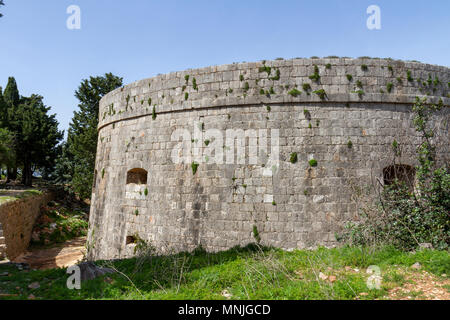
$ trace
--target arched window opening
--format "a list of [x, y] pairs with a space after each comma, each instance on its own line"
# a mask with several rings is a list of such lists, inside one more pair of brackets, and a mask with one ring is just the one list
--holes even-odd
[[383, 169], [383, 177], [384, 185], [387, 186], [392, 185], [397, 182], [398, 183], [403, 183], [411, 189], [414, 189], [415, 170], [412, 166], [406, 165], [392, 165]]
[[134, 168], [136, 169], [129, 170], [127, 173], [127, 180], [126, 184], [139, 184], [137, 185], [147, 184], [147, 178], [148, 174], [146, 170], [138, 168]]

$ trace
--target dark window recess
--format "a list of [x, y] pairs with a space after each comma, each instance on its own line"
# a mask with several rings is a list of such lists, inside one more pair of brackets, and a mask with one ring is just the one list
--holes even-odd
[[384, 184], [388, 186], [392, 185], [396, 182], [406, 184], [410, 189], [414, 189], [415, 169], [408, 165], [392, 165], [383, 169], [383, 176]]
[[137, 243], [137, 240], [135, 236], [127, 236], [126, 240], [126, 244], [129, 245], [129, 244], [133, 244]]
[[146, 170], [137, 168], [130, 170], [127, 173], [127, 184], [147, 184], [147, 178], [148, 174]]

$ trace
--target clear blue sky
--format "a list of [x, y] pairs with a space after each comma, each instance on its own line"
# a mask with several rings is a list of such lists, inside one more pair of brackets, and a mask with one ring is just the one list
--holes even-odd
[[[4, 0], [6, 5], [0, 9], [4, 16], [0, 20], [0, 86], [5, 87], [8, 76], [16, 77], [21, 95], [40, 94], [57, 115], [61, 129], [66, 129], [77, 106], [74, 92], [82, 79], [110, 72], [123, 77], [125, 83], [168, 72], [220, 64], [268, 59], [335, 55], [355, 57], [362, 56], [385, 57], [419, 61], [448, 66], [450, 58], [450, 0], [421, 1], [417, 0], [315, 0], [158, 0]], [[370, 31], [366, 26], [366, 8], [373, 3], [381, 8], [382, 29]], [[81, 30], [66, 29], [67, 7], [73, 3], [81, 8]]]

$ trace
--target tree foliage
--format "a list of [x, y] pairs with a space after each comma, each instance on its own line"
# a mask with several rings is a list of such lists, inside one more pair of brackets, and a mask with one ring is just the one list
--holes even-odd
[[98, 135], [97, 128], [98, 123], [99, 103], [102, 97], [106, 94], [122, 85], [122, 78], [116, 76], [110, 73], [108, 73], [103, 76], [93, 77], [83, 80], [75, 93], [76, 98], [79, 100], [78, 111], [75, 111], [69, 128], [67, 142], [63, 147], [63, 152], [57, 163], [57, 171], [59, 182], [70, 185], [73, 190], [82, 198], [90, 198], [92, 186]]
[[4, 164], [5, 166], [11, 165], [14, 161], [14, 157], [13, 146], [14, 148], [13, 141], [13, 136], [8, 130], [1, 128], [0, 129], [0, 170]]
[[[2, 0], [0, 0], [0, 6], [3, 6], [4, 5], [4, 1]], [[3, 16], [0, 12], [0, 18]]]
[[63, 139], [63, 132], [58, 130], [58, 123], [54, 115], [49, 114], [50, 107], [44, 105], [42, 96], [36, 95], [29, 97], [21, 97], [14, 77], [8, 78], [8, 84], [0, 100], [0, 126], [2, 129], [3, 135], [8, 137], [8, 155], [6, 163], [9, 167], [8, 172], [8, 178], [15, 179], [17, 172], [17, 167], [20, 167], [22, 175], [22, 182], [26, 185], [31, 185], [34, 171], [45, 172], [51, 172], [59, 149], [58, 144]]

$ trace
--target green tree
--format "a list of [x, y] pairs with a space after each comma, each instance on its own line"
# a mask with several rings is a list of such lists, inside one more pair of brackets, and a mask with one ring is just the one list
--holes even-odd
[[32, 178], [34, 171], [39, 170], [40, 172], [53, 168], [58, 151], [58, 144], [63, 138], [63, 132], [58, 130], [58, 123], [54, 114], [49, 116], [48, 112], [51, 108], [44, 105], [42, 96], [37, 95], [33, 95], [29, 98], [22, 98], [22, 102], [17, 109], [17, 114], [13, 121], [16, 128], [16, 150], [17, 162], [22, 164], [22, 183], [28, 186], [32, 186]]
[[13, 135], [7, 130], [3, 128], [0, 128], [0, 171], [4, 165], [9, 166], [14, 160], [13, 137]]
[[82, 198], [90, 198], [91, 194], [98, 136], [97, 128], [98, 124], [99, 102], [104, 95], [117, 88], [122, 86], [122, 78], [116, 76], [108, 72], [105, 76], [92, 77], [82, 80], [81, 84], [75, 94], [76, 97], [79, 101], [79, 110], [75, 112], [69, 127], [66, 150], [64, 150], [64, 154], [58, 160], [57, 167], [60, 174], [66, 177], [71, 176], [70, 183], [74, 191]]
[[[0, 6], [4, 5], [4, 4], [3, 0], [0, 0]], [[3, 16], [0, 12], [0, 18]]]
[[6, 122], [8, 109], [7, 104], [3, 97], [2, 88], [1, 86], [0, 88], [0, 128], [5, 128], [6, 126]]
[[[20, 128], [17, 125], [19, 124], [14, 120], [17, 116], [17, 109], [20, 103], [20, 96], [16, 81], [14, 77], [9, 77], [8, 82], [3, 94], [3, 99], [6, 104], [6, 112], [4, 113], [3, 122], [4, 128], [8, 129], [11, 133], [16, 134]], [[8, 181], [17, 179], [17, 163], [13, 161], [8, 168], [7, 173], [8, 177]]]

